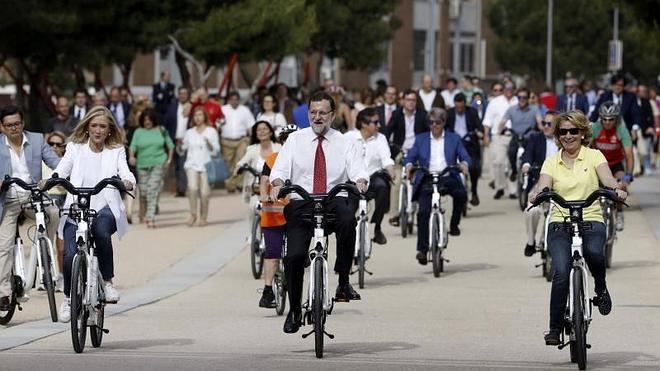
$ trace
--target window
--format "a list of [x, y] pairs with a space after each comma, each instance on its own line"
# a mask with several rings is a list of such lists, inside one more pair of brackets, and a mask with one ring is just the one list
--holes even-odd
[[413, 33], [413, 67], [414, 71], [425, 71], [426, 40], [426, 31], [422, 30], [415, 30]]
[[460, 45], [460, 72], [468, 72], [470, 73], [474, 71], [474, 43], [466, 43]]

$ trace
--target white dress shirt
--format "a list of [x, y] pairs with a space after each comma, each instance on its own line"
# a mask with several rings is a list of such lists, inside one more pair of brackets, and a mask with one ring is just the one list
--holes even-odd
[[[186, 159], [184, 165], [184, 169], [190, 169], [201, 172], [206, 171], [205, 164], [211, 161], [211, 156], [218, 154], [220, 150], [218, 134], [214, 128], [209, 126], [201, 133], [194, 127], [187, 130], [183, 140], [182, 149], [186, 151]], [[209, 150], [207, 145], [205, 139], [209, 140], [213, 149]]]
[[446, 89], [441, 92], [441, 95], [445, 103], [446, 108], [448, 109], [454, 107], [454, 98], [460, 91], [459, 89], [449, 90]]
[[[308, 127], [293, 133], [289, 136], [279, 153], [270, 175], [270, 181], [277, 179], [284, 181], [289, 179], [294, 184], [301, 186], [309, 193], [313, 192], [314, 165], [318, 139], [312, 128]], [[326, 161], [326, 169], [327, 191], [336, 185], [350, 180], [355, 182], [360, 179], [369, 180], [363, 161], [354, 161], [361, 156], [361, 150], [354, 142], [336, 130], [330, 129], [324, 134], [325, 140], [321, 141]], [[298, 198], [294, 194], [290, 198]]]
[[74, 105], [74, 110], [73, 115], [80, 120], [85, 116], [86, 112], [86, 107], [84, 106], [80, 107], [76, 105]]
[[457, 112], [455, 112], [455, 116], [454, 131], [457, 134], [462, 138], [467, 134], [468, 130], [467, 131], [466, 116], [464, 111], [461, 115]]
[[437, 93], [435, 89], [432, 89], [431, 91], [427, 93], [422, 89], [420, 89], [418, 93], [420, 98], [422, 101], [424, 105], [425, 110], [428, 112], [431, 110], [433, 101], [434, 100]]
[[277, 134], [283, 128], [287, 125], [285, 117], [280, 112], [276, 112], [272, 115], [266, 115], [263, 113], [258, 113], [256, 121], [264, 121], [268, 122]]
[[[104, 178], [102, 170], [102, 159], [103, 151], [106, 151], [105, 147], [100, 153], [93, 152], [88, 144], [81, 149], [81, 155], [80, 164], [83, 176], [81, 188], [82, 187], [94, 188]], [[109, 204], [103, 196], [103, 192], [101, 194], [91, 197], [90, 206], [93, 210], [99, 211]]]
[[225, 122], [222, 126], [221, 135], [223, 139], [237, 140], [247, 136], [252, 126], [255, 122], [254, 117], [249, 109], [243, 105], [239, 105], [235, 108], [228, 104], [222, 106], [222, 111], [225, 117]]
[[122, 103], [110, 103], [110, 109], [117, 122], [117, 125], [122, 129], [125, 125], [126, 112], [124, 112]]
[[189, 118], [183, 115], [184, 109], [184, 104], [178, 103], [177, 106], [177, 111], [176, 115], [177, 119], [177, 123], [175, 135], [175, 139], [183, 140], [183, 139], [188, 128], [188, 124]]
[[415, 119], [416, 111], [411, 115], [409, 117], [404, 109], [405, 131], [405, 138], [402, 147], [403, 150], [406, 151], [410, 150], [414, 144], [415, 138]]
[[366, 139], [366, 141], [359, 130], [352, 130], [344, 134], [346, 137], [355, 142], [360, 150], [360, 153], [365, 165], [367, 173], [370, 175], [389, 166], [394, 165], [394, 161], [392, 160], [388, 142], [386, 138], [383, 134], [379, 133]]
[[[5, 135], [5, 143], [9, 149], [12, 171], [11, 177], [18, 178], [28, 183], [32, 182], [24, 150], [25, 146], [28, 142], [26, 135], [23, 135], [23, 140], [22, 140], [20, 153], [16, 153], [10, 143], [7, 137]], [[23, 189], [14, 184], [9, 188], [12, 190], [10, 196], [22, 197], [29, 194], [29, 191]]]
[[429, 172], [439, 172], [445, 169], [447, 166], [444, 149], [445, 147], [444, 138], [445, 140], [445, 131], [443, 130], [442, 134], [439, 138], [435, 138], [432, 133], [429, 134], [431, 138], [431, 148], [429, 168]]
[[549, 158], [554, 155], [558, 152], [558, 148], [555, 141], [553, 137], [547, 138], [546, 136], [546, 148], [545, 159]]
[[395, 104], [389, 105], [391, 104], [384, 103], [384, 116], [385, 114], [384, 121], [385, 125], [388, 125], [390, 120], [391, 120], [392, 115], [396, 110], [397, 106]]
[[[499, 135], [498, 128], [500, 122], [504, 116], [509, 107], [514, 106], [518, 104], [518, 99], [514, 96], [511, 100], [507, 100], [507, 98], [503, 95], [499, 95], [501, 96], [496, 97], [490, 101], [486, 109], [483, 120], [483, 125], [491, 128], [492, 135]], [[506, 127], [511, 127], [511, 123], [510, 120], [507, 120]]]

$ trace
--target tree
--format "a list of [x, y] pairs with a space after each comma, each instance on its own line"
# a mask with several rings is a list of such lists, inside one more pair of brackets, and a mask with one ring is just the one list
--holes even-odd
[[[585, 2], [579, 2], [568, 0], [555, 0], [553, 22], [553, 76], [558, 77], [569, 71], [578, 76], [593, 78], [605, 72], [607, 65], [608, 42], [612, 37], [612, 12], [615, 5], [619, 6], [623, 21], [620, 25], [620, 33], [624, 46], [624, 69], [638, 76], [648, 76], [649, 70], [658, 65], [657, 61], [658, 41], [660, 37], [657, 27], [653, 28], [646, 24], [633, 22], [633, 11], [626, 3], [609, 0], [596, 0]], [[489, 2], [488, 17], [491, 27], [499, 37], [495, 51], [497, 61], [503, 69], [529, 75], [532, 79], [542, 80], [545, 72], [547, 1], [539, 2], [508, 0], [497, 0]]]

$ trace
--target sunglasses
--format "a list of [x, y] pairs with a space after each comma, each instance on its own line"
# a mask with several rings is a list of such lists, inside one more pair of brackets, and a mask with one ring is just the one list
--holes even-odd
[[380, 123], [380, 121], [378, 120], [370, 120], [366, 122], [370, 124], [379, 125]]
[[49, 147], [50, 146], [54, 146], [60, 148], [65, 146], [65, 144], [64, 143], [48, 142]]
[[518, 96], [517, 98], [520, 100], [526, 100], [530, 97], [526, 96]]
[[493, 89], [492, 91], [497, 93], [498, 92], [502, 92], [502, 89]]
[[580, 129], [578, 128], [572, 128], [568, 129], [564, 128], [560, 128], [558, 131], [560, 136], [564, 136], [568, 134], [569, 133], [572, 135], [577, 135], [580, 133]]
[[541, 122], [542, 126], [546, 127], [550, 127], [552, 124], [552, 122], [550, 121], [543, 121]]
[[444, 124], [444, 121], [438, 120], [433, 120], [435, 121], [430, 121], [429, 126], [438, 125]]

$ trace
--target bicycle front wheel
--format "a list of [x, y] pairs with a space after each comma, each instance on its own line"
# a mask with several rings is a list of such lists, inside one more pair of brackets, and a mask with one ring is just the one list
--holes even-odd
[[254, 220], [252, 227], [251, 234], [251, 246], [250, 250], [251, 256], [251, 268], [254, 279], [260, 279], [262, 274], [263, 268], [264, 256], [261, 250], [262, 237], [262, 233], [260, 223], [260, 216], [257, 215]]
[[440, 229], [439, 219], [438, 214], [434, 213], [432, 216], [431, 231], [431, 244], [430, 249], [431, 249], [433, 269], [433, 273], [435, 277], [439, 277], [441, 270], [441, 256], [439, 243]]
[[72, 266], [71, 289], [70, 295], [71, 301], [71, 334], [73, 347], [76, 353], [80, 353], [84, 350], [86, 338], [87, 321], [89, 313], [83, 302], [84, 295], [86, 288], [86, 262], [84, 254], [79, 253], [74, 256]]
[[612, 253], [615, 237], [616, 232], [615, 221], [616, 216], [612, 209], [612, 207], [608, 205], [605, 210], [605, 216], [604, 218], [606, 226], [606, 242], [604, 248], [604, 252], [606, 260], [606, 268], [611, 268], [612, 260]]
[[360, 222], [360, 229], [358, 258], [358, 280], [359, 286], [362, 290], [364, 287], [364, 280], [365, 276], [366, 252], [367, 245], [366, 237], [368, 225], [364, 220]]
[[526, 191], [523, 187], [524, 183], [524, 179], [523, 178], [524, 176], [521, 171], [518, 172], [517, 185], [517, 191], [519, 206], [521, 210], [521, 211], [525, 211], [527, 204], [527, 197], [528, 195]]
[[400, 199], [401, 197], [401, 209], [399, 213], [399, 220], [401, 231], [402, 238], [406, 238], [409, 232], [408, 222], [407, 203], [408, 202], [407, 197], [407, 188], [401, 185]]
[[582, 270], [574, 270], [574, 278], [572, 283], [573, 287], [573, 330], [575, 334], [575, 358], [580, 370], [585, 370], [587, 362], [587, 342], [586, 340], [587, 324], [584, 318], [586, 308], [584, 307], [585, 299], [585, 294], [583, 290], [583, 281]]
[[[0, 325], [5, 325], [10, 322], [15, 312], [16, 307], [17, 305], [17, 301], [15, 292], [12, 292], [12, 294], [10, 297], [10, 305], [8, 310], [6, 311], [0, 311]], [[13, 271], [11, 276], [12, 282], [16, 280], [14, 278]]]
[[324, 328], [325, 312], [323, 308], [324, 296], [324, 276], [323, 259], [316, 259], [314, 263], [314, 296], [312, 304], [315, 338], [315, 352], [317, 358], [323, 358], [324, 344]]
[[41, 261], [43, 273], [42, 278], [43, 284], [47, 294], [51, 318], [52, 322], [58, 322], [58, 316], [55, 298], [55, 292], [54, 281], [53, 281], [51, 268], [52, 260], [49, 251], [49, 247], [47, 241], [42, 237], [39, 242]]
[[274, 280], [275, 281], [275, 285], [276, 313], [279, 315], [283, 315], [286, 307], [286, 291], [287, 291], [285, 282], [284, 271], [280, 268], [277, 273]]

